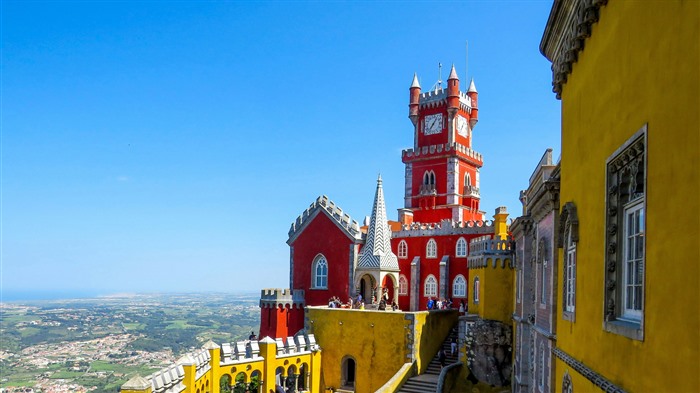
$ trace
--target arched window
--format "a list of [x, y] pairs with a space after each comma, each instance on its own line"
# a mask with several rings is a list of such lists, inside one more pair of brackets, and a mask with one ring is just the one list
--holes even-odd
[[430, 239], [427, 244], [426, 247], [426, 257], [429, 258], [437, 258], [437, 244], [435, 240], [434, 239]]
[[467, 284], [466, 280], [463, 275], [459, 275], [454, 279], [453, 284], [453, 296], [456, 297], [466, 297], [466, 290]]
[[423, 180], [423, 184], [426, 185], [432, 185], [434, 186], [436, 182], [435, 178], [436, 179], [434, 171], [430, 170], [432, 171], [428, 171], [424, 172]]
[[455, 250], [456, 257], [466, 257], [467, 255], [467, 243], [465, 239], [461, 237], [457, 240], [456, 247], [456, 252]]
[[464, 185], [467, 186], [471, 186], [471, 178], [469, 173], [466, 173], [464, 179]]
[[474, 278], [474, 282], [473, 291], [474, 291], [473, 296], [474, 303], [478, 304], [479, 302], [479, 295], [480, 289], [479, 278], [478, 276]]
[[328, 264], [326, 259], [323, 255], [318, 255], [315, 260], [312, 269], [313, 275], [312, 284], [314, 289], [327, 289], [328, 285]]
[[399, 280], [399, 295], [408, 295], [408, 282], [405, 276], [404, 275], [400, 275]]
[[401, 240], [398, 245], [398, 258], [404, 259], [407, 258], [407, 244], [405, 240]]
[[437, 282], [436, 278], [432, 275], [430, 275], [426, 278], [424, 286], [424, 296], [437, 296]]

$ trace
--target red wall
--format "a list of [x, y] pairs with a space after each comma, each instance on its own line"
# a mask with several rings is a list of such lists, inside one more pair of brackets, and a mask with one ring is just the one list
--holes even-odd
[[292, 336], [304, 327], [304, 309], [296, 306], [291, 308], [279, 306], [277, 307], [261, 307], [261, 320], [260, 329], [258, 337], [261, 338], [268, 336], [274, 338], [279, 338]]
[[[294, 248], [293, 261], [293, 289], [301, 289], [305, 291], [305, 303], [310, 306], [327, 305], [330, 297], [337, 296], [344, 302], [349, 298], [349, 264], [350, 246], [353, 242], [323, 211], [319, 212], [305, 228], [292, 244]], [[328, 290], [312, 289], [312, 274], [311, 269], [315, 258], [319, 253], [324, 255], [328, 263], [329, 270], [328, 275]]]

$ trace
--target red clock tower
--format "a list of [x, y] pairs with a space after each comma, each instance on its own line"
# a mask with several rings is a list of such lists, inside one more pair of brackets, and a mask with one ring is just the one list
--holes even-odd
[[399, 210], [401, 223], [408, 224], [413, 222], [436, 223], [446, 219], [458, 222], [483, 219], [485, 213], [479, 210], [479, 171], [483, 164], [482, 156], [472, 149], [472, 131], [478, 120], [477, 92], [472, 79], [467, 92], [460, 91], [457, 73], [453, 65], [447, 81], [447, 90], [439, 84], [431, 91], [423, 92], [415, 74], [410, 90], [409, 117], [414, 127], [414, 148], [402, 151], [402, 160], [405, 165], [405, 199], [404, 208]]

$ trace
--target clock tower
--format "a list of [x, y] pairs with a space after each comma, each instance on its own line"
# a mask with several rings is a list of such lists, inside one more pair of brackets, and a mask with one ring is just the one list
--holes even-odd
[[415, 74], [410, 89], [409, 116], [414, 128], [414, 148], [402, 151], [402, 160], [405, 165], [405, 199], [404, 208], [400, 210], [400, 221], [405, 224], [414, 222], [429, 223], [436, 223], [446, 219], [457, 221], [483, 220], [484, 212], [479, 210], [479, 171], [483, 164], [481, 155], [472, 149], [472, 131], [478, 120], [477, 90], [472, 79], [467, 92], [460, 91], [460, 82], [453, 64], [445, 89], [438, 83], [432, 91], [423, 92]]

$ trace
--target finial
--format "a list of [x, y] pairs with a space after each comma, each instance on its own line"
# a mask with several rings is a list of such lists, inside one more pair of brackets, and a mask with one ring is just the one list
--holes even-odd
[[469, 89], [468, 87], [468, 92], [472, 92], [477, 93], [477, 90], [475, 86], [473, 78], [472, 78], [470, 82]]
[[414, 77], [412, 83], [411, 88], [421, 88], [420, 84], [419, 83], [418, 78], [416, 73], [414, 73]]
[[381, 173], [379, 173], [378, 176], [377, 182], [378, 184], [382, 184], [382, 180]]
[[454, 64], [452, 64], [452, 66], [451, 71], [449, 75], [448, 80], [459, 79], [457, 75], [457, 73]]

